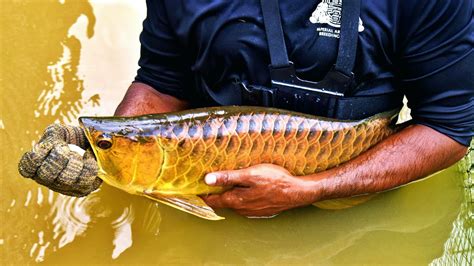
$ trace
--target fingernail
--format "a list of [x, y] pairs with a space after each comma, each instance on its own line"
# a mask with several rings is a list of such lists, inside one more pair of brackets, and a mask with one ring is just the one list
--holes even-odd
[[207, 174], [205, 177], [205, 183], [208, 185], [212, 185], [216, 184], [217, 179], [217, 175], [213, 174]]

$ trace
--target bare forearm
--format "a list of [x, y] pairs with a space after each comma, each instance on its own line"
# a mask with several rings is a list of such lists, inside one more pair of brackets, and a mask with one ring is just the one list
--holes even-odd
[[377, 192], [393, 188], [426, 176], [449, 166], [461, 159], [466, 152], [467, 148], [447, 137], [427, 127], [420, 125], [413, 125], [391, 136], [368, 151], [356, 158], [340, 166], [319, 174], [304, 177], [314, 182], [314, 199], [323, 200]]
[[115, 111], [115, 115], [120, 116], [132, 116], [148, 114], [170, 112], [182, 110], [187, 108], [187, 102], [183, 101], [172, 96], [161, 93], [146, 84], [136, 82], [131, 85], [127, 91], [123, 99]]

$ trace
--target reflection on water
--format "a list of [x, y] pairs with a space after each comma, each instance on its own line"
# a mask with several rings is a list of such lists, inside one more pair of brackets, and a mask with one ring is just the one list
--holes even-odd
[[[1, 20], [2, 38], [2, 53], [7, 56], [2, 56], [2, 81], [2, 108], [7, 108], [2, 113], [3, 128], [21, 133], [35, 134], [46, 125], [56, 120], [69, 121], [78, 114], [85, 102], [82, 98], [82, 93], [84, 89], [83, 80], [77, 76], [77, 69], [79, 64], [81, 52], [81, 44], [76, 36], [69, 34], [69, 30], [79, 17], [84, 16], [88, 22], [86, 30], [89, 39], [94, 35], [95, 18], [90, 3], [86, 0], [60, 1], [48, 0], [41, 1], [33, 0], [26, 1], [2, 1], [2, 16]], [[34, 138], [37, 136], [25, 136], [16, 141]], [[19, 123], [18, 118], [28, 121], [28, 123]]]
[[112, 223], [112, 227], [115, 231], [113, 243], [114, 247], [112, 254], [112, 259], [116, 259], [121, 253], [127, 249], [132, 246], [133, 241], [132, 240], [132, 233], [131, 226], [134, 217], [133, 212], [132, 206], [129, 208], [125, 208], [123, 214]]
[[[131, 225], [135, 218], [133, 205], [122, 208], [123, 205], [119, 204], [120, 207], [110, 206], [111, 202], [104, 202], [98, 193], [94, 193], [87, 197], [81, 198], [68, 197], [51, 192], [49, 192], [48, 203], [51, 207], [50, 212], [45, 219], [51, 221], [51, 230], [44, 231], [40, 231], [36, 234], [37, 238], [32, 244], [29, 251], [29, 256], [37, 262], [43, 262], [46, 252], [54, 252], [73, 242], [78, 237], [86, 235], [87, 231], [94, 227], [95, 224], [105, 221], [109, 224], [110, 228], [114, 235], [112, 243], [114, 247], [111, 257], [115, 259], [124, 251], [132, 245], [132, 234]], [[29, 207], [32, 199], [32, 194], [29, 190], [25, 207]], [[40, 205], [43, 201], [39, 192], [37, 204]], [[15, 206], [14, 201], [10, 206]], [[49, 225], [45, 228], [50, 229]], [[122, 214], [119, 214], [121, 208]], [[34, 219], [38, 219], [35, 215]], [[7, 212], [11, 211], [8, 208]]]
[[152, 236], [158, 236], [158, 235], [160, 231], [161, 218], [161, 214], [159, 210], [159, 204], [156, 202], [150, 201], [147, 209], [145, 210], [144, 215], [142, 226], [143, 230]]
[[[62, 248], [73, 241], [76, 237], [84, 234], [89, 227], [94, 226], [90, 223], [96, 223], [105, 218], [111, 216], [113, 210], [107, 204], [101, 201], [101, 197], [96, 193], [92, 193], [90, 196], [82, 198], [67, 197], [62, 195], [57, 198], [52, 209], [51, 217], [54, 217], [52, 221], [53, 228], [53, 239], [60, 239], [57, 248]], [[124, 251], [132, 246], [132, 236], [131, 225], [135, 219], [133, 205], [123, 208], [123, 213], [110, 223], [111, 228], [114, 232], [112, 259], [115, 259]], [[39, 243], [35, 243], [32, 249], [33, 251]]]
[[0, 89], [2, 93], [0, 119], [1, 154], [0, 199], [0, 264], [15, 262], [19, 264], [42, 262], [47, 264], [84, 263], [202, 263], [324, 263], [328, 264], [367, 263], [406, 263], [427, 264], [435, 259], [439, 262], [460, 262], [452, 256], [464, 257], [472, 251], [472, 242], [468, 242], [472, 229], [472, 205], [466, 202], [473, 197], [463, 197], [463, 175], [454, 167], [421, 182], [385, 193], [362, 205], [342, 211], [327, 211], [310, 207], [286, 212], [273, 219], [246, 219], [225, 210], [219, 212], [228, 218], [222, 222], [209, 222], [175, 210], [144, 198], [130, 195], [106, 185], [86, 198], [72, 198], [55, 193], [19, 176], [16, 167], [18, 159], [47, 125], [55, 121], [75, 123], [78, 115], [111, 114], [133, 77], [139, 52], [138, 38], [145, 9], [143, 1], [30, 0], [26, 1], [3, 0], [0, 7], [1, 53]]
[[[1, 43], [1, 58], [0, 85], [2, 97], [0, 106], [1, 110], [0, 115], [1, 126], [0, 135], [2, 149], [1, 174], [2, 202], [11, 201], [10, 208], [3, 203], [1, 208], [2, 226], [1, 239], [5, 241], [3, 247], [8, 248], [8, 252], [1, 250], [2, 259], [19, 263], [28, 261], [28, 254], [36, 261], [43, 260], [47, 251], [52, 245], [50, 239], [51, 224], [48, 213], [55, 200], [53, 194], [31, 182], [18, 177], [15, 164], [24, 149], [30, 147], [32, 141], [37, 139], [39, 133], [49, 124], [57, 120], [66, 122], [75, 117], [85, 103], [82, 96], [84, 90], [83, 81], [77, 74], [81, 53], [81, 42], [73, 35], [69, 34], [69, 30], [79, 17], [84, 17], [88, 24], [85, 31], [89, 39], [94, 33], [95, 17], [89, 2], [85, 0], [66, 1], [42, 0], [29, 0], [25, 1], [1, 1], [0, 15]], [[45, 202], [45, 194], [49, 195], [49, 201]], [[16, 200], [25, 204], [15, 204]]]
[[[56, 200], [52, 208], [53, 226], [54, 224], [53, 235], [53, 239], [59, 239], [58, 248], [61, 248], [74, 240], [76, 236], [80, 235], [85, 232], [91, 220], [91, 216], [89, 213], [91, 203], [95, 205], [98, 200], [92, 193], [91, 197], [83, 198], [78, 198], [59, 196]], [[97, 216], [99, 217], [105, 214], [99, 215]]]

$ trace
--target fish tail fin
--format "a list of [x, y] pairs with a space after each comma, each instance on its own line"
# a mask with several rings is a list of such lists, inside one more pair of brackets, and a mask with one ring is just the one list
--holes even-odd
[[166, 195], [154, 192], [143, 191], [143, 194], [147, 197], [167, 205], [176, 208], [180, 210], [208, 220], [221, 220], [226, 218], [217, 215], [212, 208], [207, 205], [201, 198], [195, 195]]

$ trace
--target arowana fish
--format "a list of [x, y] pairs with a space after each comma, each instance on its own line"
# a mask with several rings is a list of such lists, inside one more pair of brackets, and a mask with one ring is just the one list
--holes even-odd
[[341, 164], [360, 154], [391, 134], [396, 130], [392, 125], [398, 111], [385, 112], [360, 121], [341, 121], [272, 108], [227, 106], [189, 110], [179, 112], [131, 117], [81, 117], [80, 122], [92, 147], [99, 165], [99, 177], [109, 184], [132, 194], [142, 195], [203, 218], [213, 220], [224, 219], [214, 212], [198, 195], [223, 192], [226, 188], [209, 186], [204, 183], [205, 174], [213, 171], [239, 169], [262, 163], [271, 163], [284, 167], [293, 175], [297, 176], [313, 174]]

